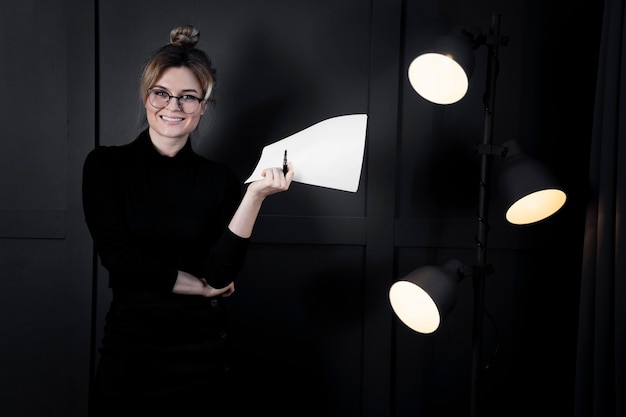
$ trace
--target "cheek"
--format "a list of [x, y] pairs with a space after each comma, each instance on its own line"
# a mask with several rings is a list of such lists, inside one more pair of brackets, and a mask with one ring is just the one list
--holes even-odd
[[145, 101], [144, 106], [146, 112], [146, 116], [149, 118], [156, 114], [156, 111], [157, 113], [158, 109], [156, 109], [148, 103], [146, 102]]
[[148, 105], [145, 106], [145, 111], [146, 111], [145, 115], [145, 119], [149, 126], [154, 127], [155, 127], [158, 122], [158, 118], [157, 111], [153, 107], [148, 104]]
[[198, 114], [193, 116], [194, 117], [188, 117], [188, 126], [192, 127], [195, 129], [199, 123], [201, 117], [201, 113], [199, 111]]

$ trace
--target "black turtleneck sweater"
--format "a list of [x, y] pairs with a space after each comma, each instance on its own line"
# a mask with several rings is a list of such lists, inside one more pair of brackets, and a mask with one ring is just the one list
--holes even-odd
[[153, 354], [161, 360], [163, 354], [171, 353], [173, 358], [181, 351], [202, 353], [207, 346], [225, 337], [221, 323], [212, 312], [219, 308], [220, 298], [208, 299], [200, 296], [178, 295], [172, 293], [178, 269], [205, 279], [214, 287], [221, 288], [233, 281], [243, 264], [249, 240], [234, 235], [227, 226], [241, 199], [241, 185], [235, 175], [225, 166], [204, 158], [193, 151], [190, 141], [172, 158], [157, 153], [146, 129], [131, 143], [120, 146], [100, 146], [91, 151], [85, 161], [83, 173], [83, 201], [85, 218], [102, 264], [109, 271], [109, 284], [113, 292], [113, 301], [106, 321], [103, 354], [110, 353], [120, 357], [141, 357], [148, 360]]

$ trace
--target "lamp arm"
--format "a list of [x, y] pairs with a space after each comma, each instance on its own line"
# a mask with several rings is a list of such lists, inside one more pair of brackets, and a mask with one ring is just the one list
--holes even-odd
[[500, 35], [499, 33], [489, 33], [489, 34], [481, 38], [481, 44], [488, 46], [507, 46], [509, 40], [508, 36], [504, 35]]
[[[507, 46], [509, 41], [509, 37], [505, 35], [501, 35], [499, 32], [495, 32], [491, 31], [487, 34], [483, 34], [479, 29], [463, 29], [462, 33], [467, 36], [472, 38], [472, 45], [475, 50], [482, 45], [488, 46]], [[499, 16], [499, 14], [494, 14], [491, 16]]]
[[474, 149], [476, 153], [481, 154], [486, 154], [490, 156], [499, 156], [503, 157], [508, 153], [508, 148], [504, 146], [489, 144], [482, 143], [480, 144], [476, 144]]
[[459, 272], [463, 278], [472, 277], [485, 277], [490, 274], [494, 273], [494, 269], [492, 265], [479, 266], [477, 265], [464, 265], [460, 268]]

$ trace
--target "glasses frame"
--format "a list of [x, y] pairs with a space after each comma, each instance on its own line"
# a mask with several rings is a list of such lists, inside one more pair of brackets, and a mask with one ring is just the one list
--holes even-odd
[[[148, 95], [148, 99], [151, 105], [158, 109], [162, 109], [168, 107], [169, 103], [172, 98], [176, 99], [177, 107], [178, 105], [179, 110], [186, 114], [193, 114], [197, 112], [200, 106], [204, 99], [195, 96], [190, 94], [185, 95], [177, 96], [172, 95], [165, 91], [159, 88], [151, 88], [147, 90]], [[181, 103], [181, 99], [194, 99], [198, 101], [198, 108], [192, 112], [188, 112], [184, 111]], [[151, 94], [159, 92], [167, 95], [167, 100], [163, 107], [156, 106], [150, 98]]]

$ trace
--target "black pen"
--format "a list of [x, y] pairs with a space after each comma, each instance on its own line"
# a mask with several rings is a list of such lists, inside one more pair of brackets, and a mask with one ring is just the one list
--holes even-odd
[[283, 174], [286, 175], [288, 171], [287, 153], [287, 150], [284, 151], [283, 166]]

